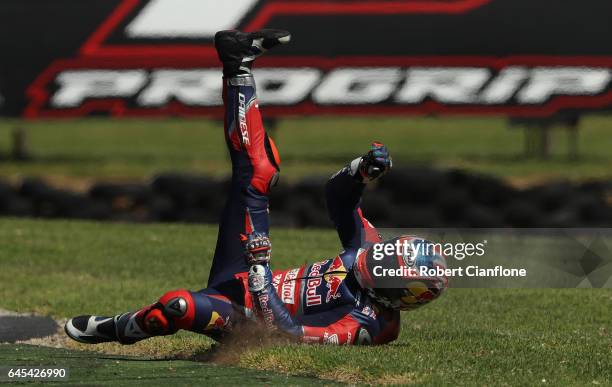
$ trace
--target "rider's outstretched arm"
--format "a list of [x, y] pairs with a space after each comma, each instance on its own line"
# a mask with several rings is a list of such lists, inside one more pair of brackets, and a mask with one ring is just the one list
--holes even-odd
[[387, 149], [382, 143], [374, 142], [369, 152], [365, 155], [354, 160], [331, 177], [326, 186], [326, 198], [329, 215], [336, 228], [343, 246], [345, 250], [361, 248], [368, 243], [375, 243], [380, 241], [378, 234], [370, 222], [363, 216], [360, 206], [363, 192], [367, 183], [374, 180], [389, 171], [392, 165], [391, 158]]
[[[363, 344], [373, 342], [372, 337], [377, 337], [379, 325], [370, 315], [353, 309], [340, 319], [325, 327], [304, 326], [295, 322], [271, 284], [272, 274], [268, 264], [270, 248], [269, 241], [264, 239], [251, 243], [246, 239], [246, 254], [250, 267], [248, 278], [248, 286], [253, 302], [269, 328], [277, 328], [286, 333], [307, 342], [331, 342], [341, 344]], [[363, 247], [366, 243], [375, 243], [381, 240], [374, 227], [364, 218], [359, 207], [365, 183], [380, 177], [391, 168], [391, 159], [385, 146], [375, 142], [367, 154], [355, 160], [332, 177], [327, 185], [327, 198], [330, 215], [336, 226], [343, 245], [346, 249]]]

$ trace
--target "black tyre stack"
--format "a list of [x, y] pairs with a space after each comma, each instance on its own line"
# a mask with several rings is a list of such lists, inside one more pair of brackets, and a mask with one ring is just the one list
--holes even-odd
[[[497, 178], [455, 170], [442, 170], [415, 167], [396, 170], [368, 188], [362, 204], [365, 215], [380, 227], [608, 227], [612, 222], [612, 181], [594, 181], [583, 183], [553, 182], [520, 190]], [[85, 194], [58, 189], [39, 179], [24, 179], [19, 185], [0, 180], [0, 216], [13, 216], [55, 218], [70, 218], [142, 222], [179, 222], [218, 223], [229, 188], [229, 180], [179, 174], [162, 174], [145, 183], [96, 183]], [[307, 177], [294, 184], [281, 184], [271, 191], [271, 221], [274, 226], [303, 227], [332, 227], [325, 210], [324, 189], [327, 177]]]

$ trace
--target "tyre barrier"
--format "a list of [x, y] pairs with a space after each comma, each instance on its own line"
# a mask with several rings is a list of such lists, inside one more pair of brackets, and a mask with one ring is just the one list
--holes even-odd
[[[612, 181], [592, 181], [583, 183], [553, 182], [518, 190], [498, 178], [466, 172], [462, 170], [440, 170], [421, 168], [395, 169], [377, 184], [368, 187], [362, 207], [366, 216], [380, 227], [605, 227], [612, 225]], [[218, 222], [230, 181], [182, 174], [164, 174], [154, 177], [149, 183], [96, 183], [86, 192], [73, 192], [52, 187], [43, 180], [28, 178], [16, 185], [0, 180], [0, 216], [105, 220], [115, 221], [213, 223]], [[270, 199], [271, 223], [275, 226], [302, 227], [333, 227], [325, 210], [324, 189], [326, 177], [308, 177], [294, 184], [282, 184], [272, 190]]]

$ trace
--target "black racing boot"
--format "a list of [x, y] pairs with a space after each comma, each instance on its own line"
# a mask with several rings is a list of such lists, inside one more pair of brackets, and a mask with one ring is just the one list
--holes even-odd
[[82, 343], [91, 344], [95, 344], [107, 342], [118, 342], [122, 344], [133, 344], [152, 335], [142, 330], [139, 318], [140, 316], [138, 312], [129, 312], [111, 317], [107, 317], [86, 315], [75, 317], [67, 321], [65, 325], [65, 332], [72, 339]]
[[116, 330], [116, 317], [106, 317], [85, 315], [72, 318], [65, 324], [65, 333], [71, 338], [79, 342], [89, 344], [96, 344], [106, 342], [114, 342], [118, 341]]
[[257, 32], [247, 33], [235, 30], [226, 30], [217, 32], [214, 39], [215, 45], [219, 58], [223, 64], [223, 75], [228, 78], [241, 74], [250, 74], [252, 65], [254, 60], [268, 50], [275, 46], [288, 43], [292, 37], [288, 31], [271, 29], [263, 29]]

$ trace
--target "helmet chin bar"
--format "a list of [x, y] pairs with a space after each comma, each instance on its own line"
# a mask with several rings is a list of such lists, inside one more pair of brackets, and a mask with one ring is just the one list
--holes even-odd
[[437, 285], [430, 283], [428, 287], [425, 283], [412, 281], [408, 283], [405, 288], [377, 288], [379, 289], [364, 288], [368, 297], [381, 306], [395, 310], [409, 311], [420, 307], [438, 298], [445, 289], [435, 286]]

